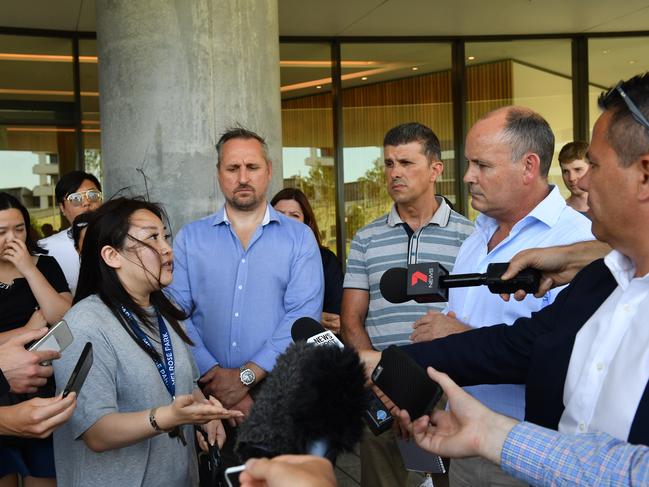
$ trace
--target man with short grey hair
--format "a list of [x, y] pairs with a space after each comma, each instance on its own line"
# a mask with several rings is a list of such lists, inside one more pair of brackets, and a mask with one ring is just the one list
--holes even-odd
[[[593, 239], [588, 219], [566, 205], [557, 187], [549, 185], [547, 178], [554, 152], [554, 136], [547, 121], [537, 113], [525, 107], [508, 106], [488, 113], [473, 126], [467, 135], [465, 152], [468, 164], [464, 180], [468, 184], [472, 207], [481, 212], [476, 221], [476, 231], [462, 244], [453, 270], [456, 274], [485, 272], [490, 263], [509, 261], [518, 251], [528, 248], [560, 245]], [[560, 289], [553, 289], [540, 298], [529, 295], [525, 300], [505, 302], [484, 287], [450, 289], [447, 314], [431, 311], [415, 322], [412, 337], [413, 342], [427, 341], [475, 328], [498, 323], [512, 323], [518, 317], [527, 316], [553, 302]], [[521, 482], [510, 477], [489, 461], [477, 457], [452, 461], [449, 476], [451, 487], [523, 486]], [[525, 406], [524, 385], [503, 384], [474, 386], [466, 390], [493, 410], [520, 420], [524, 417]]]

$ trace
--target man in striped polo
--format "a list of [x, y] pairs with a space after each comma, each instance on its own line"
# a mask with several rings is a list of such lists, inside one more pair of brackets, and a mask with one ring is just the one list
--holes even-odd
[[[379, 289], [380, 278], [387, 269], [394, 267], [406, 267], [408, 263], [427, 262], [439, 262], [451, 270], [461, 245], [473, 230], [473, 224], [463, 216], [452, 210], [443, 198], [435, 195], [435, 183], [444, 171], [439, 140], [430, 128], [418, 123], [405, 123], [389, 130], [384, 139], [384, 155], [387, 190], [394, 202], [392, 210], [359, 230], [353, 239], [347, 264], [341, 315], [341, 332], [346, 344], [360, 350], [383, 349], [392, 344], [402, 345], [409, 343], [413, 323], [432, 309], [443, 309], [444, 305], [409, 302], [397, 305], [388, 302], [382, 298]], [[407, 484], [408, 475], [391, 432], [375, 437], [371, 433], [365, 434], [361, 446], [361, 483], [365, 486], [402, 486]]]

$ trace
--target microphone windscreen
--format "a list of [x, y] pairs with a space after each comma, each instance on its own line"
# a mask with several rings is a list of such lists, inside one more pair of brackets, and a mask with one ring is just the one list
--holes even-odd
[[262, 384], [249, 415], [239, 428], [235, 451], [243, 461], [256, 456], [270, 457], [283, 454], [305, 454], [314, 442], [323, 441], [334, 451], [350, 451], [360, 439], [362, 431], [362, 417], [367, 406], [364, 371], [357, 353], [350, 349], [341, 349], [337, 347], [316, 347], [303, 343], [290, 344], [284, 353], [278, 357], [275, 367]]
[[407, 278], [408, 272], [406, 268], [390, 268], [382, 276], [380, 280], [380, 291], [382, 296], [388, 301], [396, 304], [405, 302], [413, 299], [407, 295]]
[[317, 321], [309, 317], [302, 317], [295, 321], [291, 329], [292, 342], [305, 341], [313, 336], [321, 333], [325, 331], [324, 327]]

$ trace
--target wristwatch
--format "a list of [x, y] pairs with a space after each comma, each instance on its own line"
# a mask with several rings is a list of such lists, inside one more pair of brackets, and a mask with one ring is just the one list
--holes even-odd
[[255, 382], [256, 378], [256, 374], [252, 369], [248, 368], [244, 364], [240, 368], [240, 379], [243, 384], [248, 387], [252, 386]]

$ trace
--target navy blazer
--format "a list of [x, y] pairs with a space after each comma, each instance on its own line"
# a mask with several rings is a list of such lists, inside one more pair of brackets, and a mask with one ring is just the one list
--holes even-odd
[[[618, 285], [602, 258], [592, 263], [577, 274], [570, 285], [560, 293], [552, 304], [526, 318], [519, 318], [510, 326], [502, 324], [472, 330], [433, 341], [414, 344], [403, 347], [420, 365], [433, 367], [450, 375], [460, 386], [509, 383], [526, 385], [526, 408], [525, 419], [530, 422], [556, 430], [564, 410], [563, 397], [565, 381], [576, 335], [581, 328]], [[646, 386], [634, 418], [628, 439], [629, 443], [649, 445], [649, 388]]]

